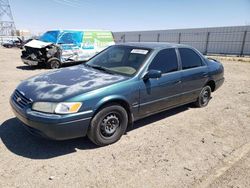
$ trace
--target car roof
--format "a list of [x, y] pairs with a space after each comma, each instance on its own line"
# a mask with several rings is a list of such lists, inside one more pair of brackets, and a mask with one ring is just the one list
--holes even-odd
[[173, 48], [180, 47], [191, 48], [191, 47], [186, 45], [173, 43], [161, 42], [129, 42], [125, 43], [118, 44], [120, 45], [136, 47], [143, 48], [156, 49]]

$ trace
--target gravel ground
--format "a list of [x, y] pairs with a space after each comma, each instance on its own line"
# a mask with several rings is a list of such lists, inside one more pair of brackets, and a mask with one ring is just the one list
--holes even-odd
[[20, 59], [20, 51], [16, 49], [6, 49], [0, 48], [0, 129], [0, 187], [250, 187], [250, 81], [250, 63], [224, 62], [226, 80], [223, 86], [214, 93], [209, 105], [205, 108], [200, 109], [187, 105], [152, 116], [135, 123], [134, 128], [128, 131], [118, 143], [104, 147], [97, 147], [85, 138], [56, 142], [37, 138], [26, 132], [14, 116], [10, 108], [8, 101], [11, 94], [17, 85], [21, 81], [33, 75], [48, 71], [44, 69], [33, 69], [23, 65]]

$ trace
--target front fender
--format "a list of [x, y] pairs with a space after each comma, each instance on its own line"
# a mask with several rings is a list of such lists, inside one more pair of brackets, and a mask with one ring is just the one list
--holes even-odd
[[101, 99], [95, 106], [94, 111], [98, 110], [100, 107], [110, 102], [118, 101], [122, 101], [128, 104], [130, 108], [130, 105], [126, 98], [124, 96], [118, 95], [109, 95], [111, 96], [107, 96]]

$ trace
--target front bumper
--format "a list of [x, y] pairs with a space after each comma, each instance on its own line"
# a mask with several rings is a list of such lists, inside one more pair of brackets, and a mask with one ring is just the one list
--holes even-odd
[[54, 140], [64, 140], [69, 139], [86, 136], [89, 125], [91, 120], [91, 116], [90, 116], [92, 112], [86, 113], [80, 113], [68, 115], [63, 115], [49, 114], [37, 112], [32, 110], [28, 108], [26, 109], [22, 109], [16, 105], [14, 101], [11, 98], [10, 103], [14, 113], [19, 120], [23, 123], [25, 128], [31, 133], [35, 135]]
[[37, 66], [39, 62], [34, 60], [30, 60], [23, 58], [21, 58], [24, 64], [26, 64], [30, 66]]

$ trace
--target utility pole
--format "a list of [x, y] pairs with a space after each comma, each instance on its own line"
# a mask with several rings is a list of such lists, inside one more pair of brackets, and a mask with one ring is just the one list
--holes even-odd
[[0, 36], [11, 36], [16, 35], [16, 29], [14, 21], [11, 10], [9, 2], [9, 0], [0, 0]]

